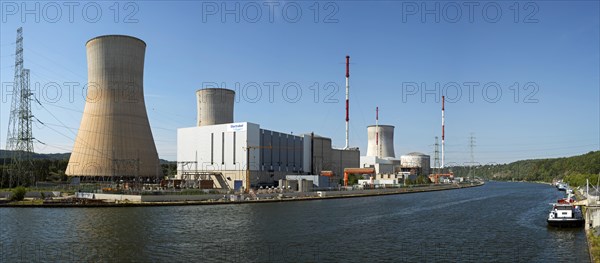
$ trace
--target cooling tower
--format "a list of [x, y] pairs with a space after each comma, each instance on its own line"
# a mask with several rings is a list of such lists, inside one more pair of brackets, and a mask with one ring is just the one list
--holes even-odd
[[[374, 156], [382, 158], [387, 157], [395, 158], [394, 147], [394, 126], [388, 125], [380, 125], [376, 126], [372, 125], [368, 127], [368, 137], [367, 156]], [[377, 140], [377, 132], [379, 137]]]
[[205, 88], [197, 91], [197, 125], [200, 126], [212, 125], [229, 123], [233, 123], [234, 102], [235, 92], [232, 90], [220, 88]]
[[130, 36], [108, 35], [94, 38], [87, 42], [88, 84], [86, 102], [80, 126], [70, 158], [66, 174], [72, 176], [155, 176], [162, 174], [159, 164], [158, 156], [147, 116], [143, 93], [143, 82], [144, 60], [146, 44], [141, 40]]

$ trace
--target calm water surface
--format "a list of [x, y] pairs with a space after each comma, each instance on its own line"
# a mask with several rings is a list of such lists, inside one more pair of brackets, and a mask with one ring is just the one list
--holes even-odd
[[0, 208], [0, 262], [133, 262], [348, 262], [589, 262], [584, 229], [555, 230], [547, 227], [545, 222], [550, 203], [562, 196], [553, 186], [539, 184], [490, 182], [481, 187], [457, 190], [375, 197], [281, 203], [207, 206], [112, 208]]

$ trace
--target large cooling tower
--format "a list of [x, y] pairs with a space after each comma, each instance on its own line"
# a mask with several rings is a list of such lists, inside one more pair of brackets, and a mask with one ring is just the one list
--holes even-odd
[[197, 91], [197, 125], [200, 126], [212, 125], [229, 123], [233, 123], [234, 103], [235, 92], [232, 90], [220, 88], [205, 88]]
[[158, 156], [147, 116], [143, 93], [143, 82], [144, 60], [146, 44], [141, 40], [130, 36], [112, 35], [95, 37], [87, 42], [88, 84], [86, 103], [80, 126], [66, 172], [70, 176], [156, 176], [161, 173]]
[[[382, 158], [387, 157], [395, 157], [394, 148], [394, 126], [388, 125], [372, 125], [368, 127], [368, 137], [367, 156], [374, 156]], [[379, 135], [377, 140], [377, 131]]]

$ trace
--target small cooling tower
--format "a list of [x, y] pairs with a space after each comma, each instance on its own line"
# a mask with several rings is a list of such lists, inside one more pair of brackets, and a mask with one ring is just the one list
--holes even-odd
[[394, 126], [388, 125], [372, 125], [368, 127], [368, 137], [367, 156], [374, 156], [382, 158], [388, 157], [395, 158], [394, 147]]
[[232, 90], [220, 88], [207, 88], [196, 91], [197, 99], [197, 126], [216, 125], [218, 124], [233, 123], [234, 105], [235, 92]]
[[158, 155], [148, 120], [143, 93], [143, 82], [144, 60], [146, 45], [142, 40], [130, 36], [114, 35], [95, 37], [86, 43], [88, 70], [88, 87], [85, 107], [80, 126], [70, 158], [66, 172], [70, 176], [92, 176], [96, 177], [115, 176], [129, 177], [133, 176], [152, 177], [162, 174], [159, 163]]

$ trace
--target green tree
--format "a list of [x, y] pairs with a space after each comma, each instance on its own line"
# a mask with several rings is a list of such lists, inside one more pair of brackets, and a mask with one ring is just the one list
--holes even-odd
[[[600, 151], [593, 151], [585, 154], [571, 157], [547, 159], [525, 160], [518, 161], [506, 164], [491, 164], [476, 166], [472, 167], [472, 173], [476, 176], [493, 180], [498, 180], [539, 181], [551, 182], [555, 179], [573, 180], [573, 185], [581, 184], [581, 178], [585, 184], [585, 177], [591, 177], [590, 182], [597, 177], [591, 176], [600, 174]], [[469, 173], [470, 166], [458, 166], [450, 168], [456, 177], [466, 177]]]
[[415, 183], [418, 184], [430, 184], [431, 182], [429, 178], [423, 175], [420, 175], [416, 178]]
[[20, 201], [24, 200], [25, 195], [27, 191], [27, 189], [26, 188], [22, 186], [19, 186], [13, 189], [13, 194], [11, 198], [12, 201]]

